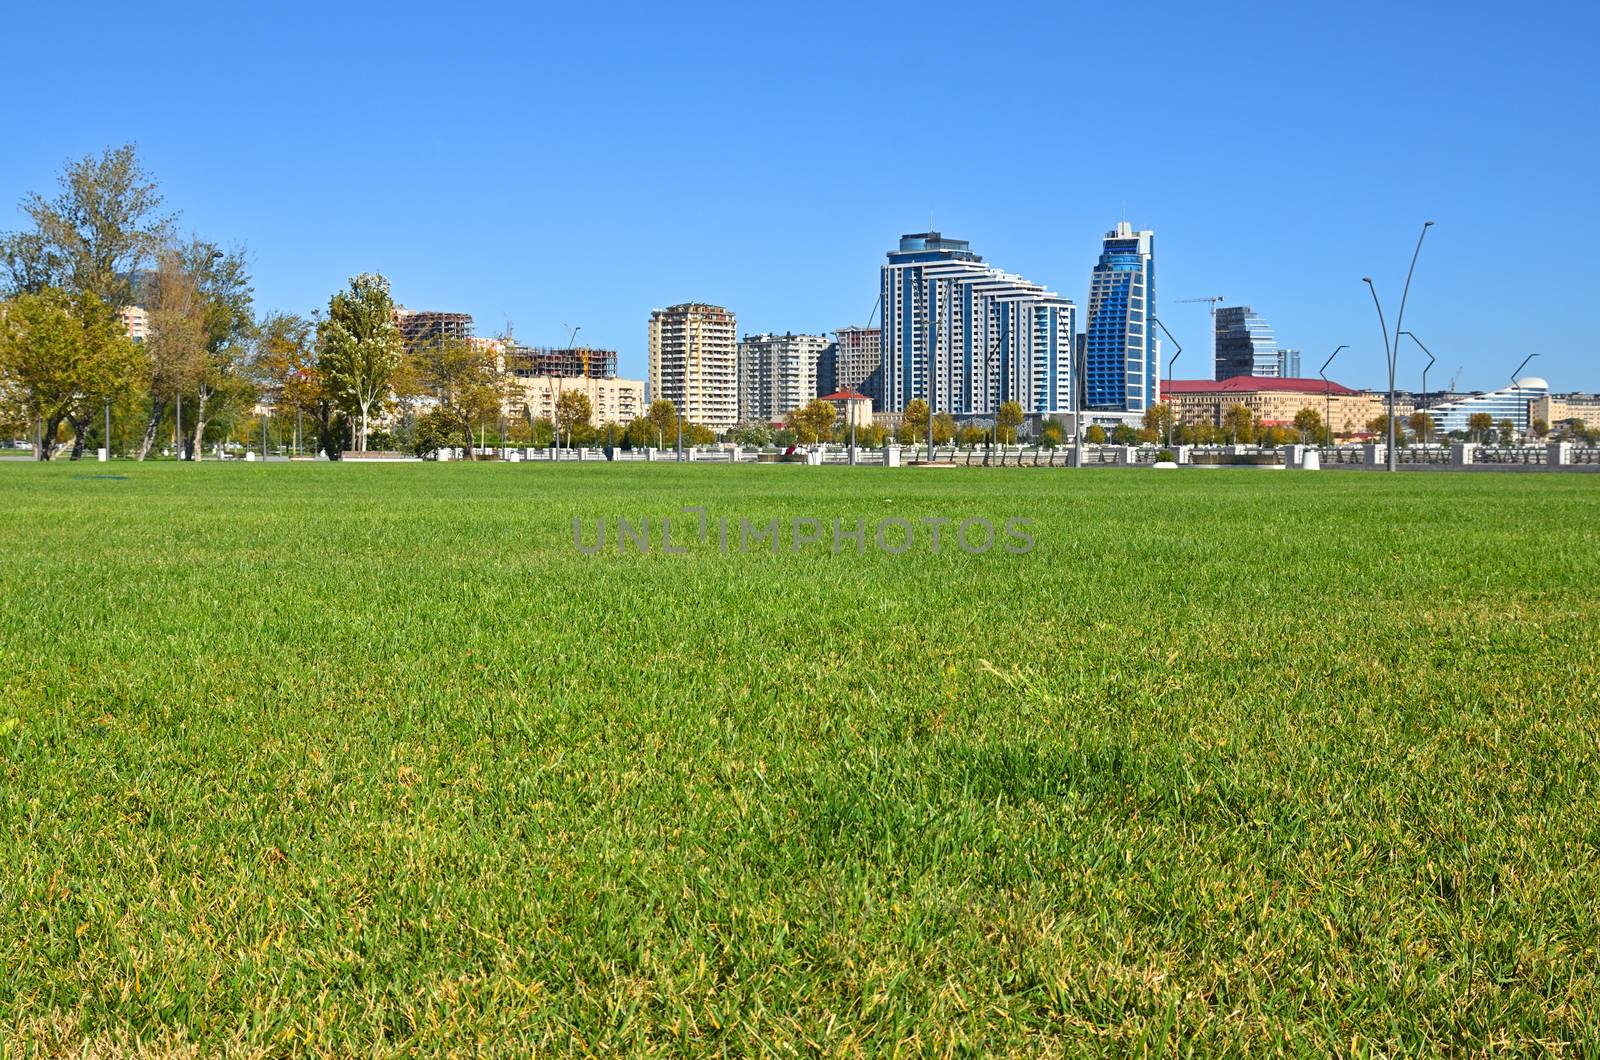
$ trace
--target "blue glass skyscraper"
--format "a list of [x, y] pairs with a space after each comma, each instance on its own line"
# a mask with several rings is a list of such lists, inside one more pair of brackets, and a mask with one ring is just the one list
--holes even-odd
[[1105, 236], [1102, 253], [1092, 273], [1084, 361], [1086, 409], [1140, 413], [1159, 401], [1160, 349], [1149, 318], [1155, 304], [1153, 231], [1134, 231], [1126, 220]]

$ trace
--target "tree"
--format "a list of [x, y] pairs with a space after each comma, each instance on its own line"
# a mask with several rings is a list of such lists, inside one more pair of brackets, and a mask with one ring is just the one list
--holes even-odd
[[436, 455], [441, 449], [452, 448], [459, 439], [460, 424], [456, 415], [449, 410], [437, 406], [427, 410], [417, 420], [414, 428], [412, 448], [416, 455], [426, 458]]
[[987, 437], [987, 431], [982, 428], [974, 426], [965, 426], [958, 431], [957, 438], [960, 445], [967, 448], [974, 448], [984, 443]]
[[359, 420], [355, 449], [364, 451], [371, 416], [380, 408], [401, 361], [402, 349], [387, 279], [381, 275], [364, 273], [350, 279], [348, 289], [330, 297], [328, 316], [319, 326], [320, 366], [335, 401]]
[[188, 456], [199, 460], [208, 422], [233, 407], [254, 402], [257, 395], [245, 370], [250, 343], [256, 338], [252, 291], [242, 251], [223, 252], [214, 244], [196, 239], [184, 244], [170, 243], [159, 252], [154, 277], [149, 281], [151, 366], [147, 379], [152, 406], [140, 455], [147, 454], [167, 399], [191, 396], [194, 413], [192, 439], [187, 441]]
[[949, 412], [942, 412], [935, 415], [933, 425], [933, 439], [935, 444], [949, 444], [956, 436], [957, 426], [954, 418]]
[[678, 431], [678, 415], [675, 405], [668, 399], [657, 399], [650, 404], [646, 417], [655, 429], [656, 448], [664, 448], [668, 439], [675, 439]]
[[112, 311], [131, 303], [136, 271], [154, 255], [171, 220], [158, 213], [163, 202], [154, 180], [141, 166], [131, 143], [68, 163], [58, 178], [59, 192], [52, 200], [30, 193], [19, 206], [34, 224], [31, 230], [0, 235], [0, 267], [5, 288], [13, 293], [41, 293], [49, 286], [75, 293], [91, 293]]
[[1536, 438], [1543, 439], [1549, 434], [1550, 427], [1547, 421], [1543, 419], [1534, 419], [1531, 424], [1531, 429]]
[[1001, 442], [1005, 444], [1012, 444], [1016, 441], [1017, 429], [1023, 421], [1024, 415], [1021, 405], [1014, 400], [1001, 403], [997, 411], [995, 420], [997, 432]]
[[1254, 440], [1255, 417], [1251, 410], [1243, 404], [1236, 404], [1227, 408], [1223, 413], [1222, 433], [1228, 436], [1231, 444], [1247, 444]]
[[732, 440], [740, 446], [761, 447], [771, 444], [772, 432], [770, 425], [759, 422], [737, 424], [732, 432]]
[[1159, 441], [1170, 438], [1175, 422], [1175, 413], [1170, 403], [1162, 402], [1151, 406], [1144, 414], [1143, 425], [1148, 434], [1148, 441]]
[[1137, 431], [1126, 423], [1119, 423], [1112, 429], [1110, 437], [1113, 444], [1122, 445], [1134, 445], [1137, 441]]
[[[433, 401], [435, 411], [440, 411], [454, 426], [456, 441], [468, 452], [475, 448], [474, 426], [501, 416], [505, 390], [492, 349], [460, 339], [443, 339], [419, 345], [405, 357], [404, 384]], [[569, 396], [584, 397], [576, 391], [563, 395], [563, 401]]]
[[90, 292], [73, 296], [57, 287], [20, 295], [9, 304], [0, 320], [0, 404], [8, 406], [5, 418], [42, 425], [42, 443], [36, 456], [47, 461], [55, 455], [58, 429], [64, 420], [72, 426], [75, 440], [71, 459], [81, 458], [88, 429], [104, 404], [126, 393], [142, 372], [143, 353], [127, 336], [114, 312]]
[[1435, 426], [1434, 420], [1427, 412], [1419, 410], [1413, 412], [1408, 418], [1408, 425], [1414, 437], [1425, 443], [1431, 439]]
[[1486, 412], [1478, 412], [1470, 414], [1467, 421], [1468, 430], [1475, 440], [1487, 443], [1489, 434], [1494, 426], [1493, 416]]
[[900, 435], [902, 441], [908, 443], [918, 443], [926, 437], [929, 415], [929, 407], [925, 399], [915, 398], [907, 403], [902, 413]]
[[641, 449], [649, 447], [656, 438], [656, 428], [650, 419], [646, 417], [639, 417], [630, 421], [625, 427], [623, 433], [623, 440], [626, 447], [632, 449]]
[[1084, 436], [1085, 444], [1102, 445], [1107, 442], [1107, 435], [1104, 427], [1098, 424], [1092, 424], [1086, 430]]
[[558, 447], [564, 434], [568, 448], [573, 445], [573, 432], [575, 427], [589, 424], [593, 414], [592, 404], [586, 394], [575, 390], [562, 392], [556, 401], [553, 418], [557, 434]]
[[830, 402], [819, 399], [813, 399], [805, 405], [793, 411], [788, 417], [789, 425], [793, 427], [801, 444], [811, 444], [823, 441], [831, 437], [832, 426], [837, 414], [835, 406]]
[[339, 459], [344, 433], [335, 401], [320, 367], [314, 322], [293, 314], [272, 314], [258, 325], [255, 374], [264, 399], [272, 403], [281, 415], [294, 414], [297, 419], [309, 418], [317, 433], [317, 448], [331, 460]]
[[1051, 423], [1045, 427], [1041, 433], [1040, 442], [1045, 448], [1053, 449], [1059, 446], [1063, 439], [1063, 430], [1059, 424]]
[[1293, 421], [1293, 426], [1298, 433], [1301, 444], [1310, 444], [1321, 436], [1323, 432], [1322, 414], [1314, 407], [1304, 407], [1295, 414]]
[[1501, 444], [1508, 445], [1512, 443], [1515, 430], [1515, 424], [1508, 418], [1502, 418], [1497, 425], [1500, 438]]

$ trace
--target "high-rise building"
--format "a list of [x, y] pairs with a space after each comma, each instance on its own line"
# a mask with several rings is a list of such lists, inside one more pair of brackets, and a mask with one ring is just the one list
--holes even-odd
[[669, 400], [688, 420], [720, 431], [734, 426], [738, 418], [738, 382], [735, 314], [722, 307], [701, 303], [686, 303], [652, 311], [648, 332], [650, 396], [654, 400]]
[[[882, 332], [880, 328], [846, 327], [835, 331], [832, 380], [825, 392], [854, 390], [870, 398], [878, 409], [883, 406], [883, 375]], [[823, 381], [819, 379], [819, 387], [823, 386]]]
[[129, 338], [136, 342], [143, 342], [148, 335], [149, 325], [149, 315], [146, 309], [139, 306], [129, 305], [119, 310], [119, 316]]
[[1248, 306], [1218, 307], [1215, 316], [1215, 379], [1222, 380], [1238, 376], [1281, 378], [1298, 376], [1298, 371], [1286, 374], [1280, 361], [1280, 351], [1272, 329], [1265, 319]]
[[818, 360], [829, 345], [827, 337], [820, 335], [762, 333], [743, 337], [737, 347], [738, 377], [738, 418], [740, 422], [763, 422], [777, 419], [817, 398]]
[[1134, 231], [1125, 220], [1105, 236], [1102, 253], [1092, 272], [1084, 358], [1086, 408], [1140, 414], [1160, 400], [1160, 343], [1149, 320], [1156, 303], [1152, 230]]
[[407, 350], [414, 350], [426, 346], [437, 346], [446, 343], [465, 343], [471, 338], [473, 319], [470, 314], [447, 312], [413, 310], [397, 304], [394, 308], [394, 317], [402, 342]]
[[1280, 348], [1278, 356], [1278, 378], [1299, 378], [1301, 374], [1301, 353], [1298, 349], [1288, 348]]
[[556, 348], [523, 346], [513, 342], [505, 345], [503, 352], [506, 371], [520, 377], [547, 376], [569, 378], [587, 377], [594, 378], [613, 378], [617, 376], [618, 351], [583, 347]]
[[982, 262], [966, 241], [946, 239], [937, 231], [904, 235], [881, 271], [882, 411], [901, 411], [911, 399], [925, 398], [934, 411], [966, 415], [992, 415], [1004, 401], [1017, 401], [1028, 414], [1068, 411], [1071, 397], [1071, 351], [1076, 322], [1076, 305], [1041, 286]]

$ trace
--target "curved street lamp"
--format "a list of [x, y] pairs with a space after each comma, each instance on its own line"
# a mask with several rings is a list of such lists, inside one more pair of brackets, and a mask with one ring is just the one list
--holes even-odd
[[1371, 277], [1363, 277], [1363, 282], [1368, 285], [1380, 318], [1380, 326], [1383, 332], [1388, 368], [1388, 424], [1386, 452], [1386, 466], [1389, 471], [1395, 471], [1397, 467], [1395, 447], [1395, 384], [1396, 362], [1404, 312], [1410, 285], [1423, 241], [1429, 228], [1435, 223], [1430, 220], [1424, 222], [1408, 271], [1402, 294], [1393, 341], [1391, 341], [1378, 297]]
[[[1182, 350], [1181, 345], [1162, 321], [1153, 315], [1149, 318], [1159, 326], [1161, 330], [1173, 344], [1176, 350], [1173, 356], [1168, 362], [1168, 388], [1169, 392], [1172, 379], [1172, 368], [1176, 361], [1181, 356]], [[1171, 449], [1175, 414], [1169, 394], [1167, 416], [1168, 423], [1167, 438], [1167, 447]]]
[[1342, 344], [1337, 347], [1319, 370], [1324, 386], [1326, 403], [1325, 420], [1325, 427], [1330, 446], [1332, 442], [1333, 434], [1331, 416], [1331, 385], [1327, 379], [1325, 372], [1339, 353], [1344, 349], [1348, 348], [1348, 344]]

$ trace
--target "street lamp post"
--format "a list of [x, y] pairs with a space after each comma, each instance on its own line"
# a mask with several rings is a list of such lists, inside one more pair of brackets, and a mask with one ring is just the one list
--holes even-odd
[[1325, 373], [1339, 352], [1348, 347], [1348, 344], [1341, 344], [1333, 352], [1318, 372], [1324, 384], [1326, 406], [1325, 411], [1325, 430], [1331, 446], [1333, 435], [1331, 417], [1331, 387]]
[[107, 463], [111, 458], [111, 404], [109, 399], [107, 399], [104, 406], [105, 430], [105, 439], [104, 443]]
[[1397, 316], [1395, 332], [1391, 341], [1371, 276], [1362, 279], [1368, 285], [1380, 318], [1380, 326], [1383, 331], [1388, 368], [1388, 422], [1386, 464], [1388, 471], [1397, 471], [1397, 461], [1395, 449], [1395, 385], [1396, 361], [1405, 308], [1414, 271], [1427, 230], [1435, 223], [1430, 220], [1424, 222], [1408, 271]]
[[1533, 359], [1539, 356], [1538, 352], [1528, 355], [1514, 371], [1511, 376], [1512, 388], [1518, 387], [1518, 379], [1524, 367]]
[[1436, 361], [1435, 357], [1427, 347], [1411, 331], [1401, 333], [1409, 337], [1428, 355], [1429, 359], [1422, 372], [1422, 385], [1421, 398], [1422, 404], [1416, 411], [1420, 411], [1428, 406], [1428, 393], [1426, 383], [1429, 370]]
[[[1523, 368], [1533, 359], [1540, 355], [1534, 352], [1526, 357], [1512, 374], [1511, 381], [1513, 390], [1519, 389], [1519, 385], [1518, 378], [1521, 374]], [[1520, 407], [1527, 408], [1526, 402], [1522, 402]], [[1531, 429], [1531, 421], [1529, 425]]]
[[[1183, 348], [1163, 322], [1152, 315], [1151, 319], [1172, 342], [1176, 349], [1175, 353], [1168, 363], [1168, 390], [1169, 392], [1172, 380], [1172, 367], [1181, 355]], [[1173, 428], [1175, 417], [1170, 401], [1170, 393], [1168, 397], [1167, 422], [1167, 444], [1169, 449], [1172, 445]]]

